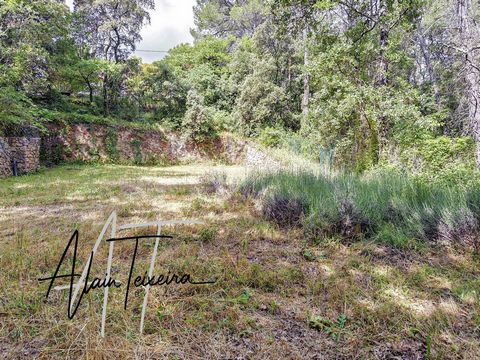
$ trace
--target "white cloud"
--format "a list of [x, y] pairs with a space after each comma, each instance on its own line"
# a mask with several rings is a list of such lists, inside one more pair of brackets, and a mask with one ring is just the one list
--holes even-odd
[[[144, 26], [141, 32], [143, 40], [136, 45], [138, 50], [167, 50], [179, 44], [187, 42], [192, 43], [193, 39], [190, 33], [190, 28], [194, 27], [193, 18], [193, 8], [197, 0], [155, 0], [155, 10], [150, 12], [151, 20], [151, 24]], [[161, 59], [166, 53], [143, 52], [137, 51], [136, 55], [141, 57], [144, 62], [150, 62]], [[72, 7], [73, 0], [66, 0], [67, 4]]]

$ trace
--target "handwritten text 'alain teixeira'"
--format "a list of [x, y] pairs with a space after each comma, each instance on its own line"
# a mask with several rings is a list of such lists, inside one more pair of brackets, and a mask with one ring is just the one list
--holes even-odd
[[[159, 221], [150, 223], [136, 224], [129, 224], [117, 227], [117, 217], [114, 211], [105, 224], [92, 250], [89, 258], [81, 274], [75, 273], [79, 233], [76, 229], [68, 243], [52, 276], [39, 279], [39, 281], [50, 281], [46, 295], [47, 299], [52, 289], [58, 290], [69, 289], [69, 296], [67, 313], [69, 319], [73, 319], [84, 295], [95, 289], [104, 289], [101, 329], [101, 335], [104, 336], [105, 330], [105, 322], [108, 299], [108, 291], [110, 287], [120, 288], [123, 284], [111, 276], [111, 270], [113, 255], [114, 243], [120, 241], [131, 241], [136, 243], [131, 261], [125, 293], [124, 302], [124, 308], [127, 309], [129, 292], [131, 287], [143, 287], [145, 291], [140, 324], [140, 332], [143, 332], [145, 313], [150, 286], [158, 286], [175, 284], [179, 285], [184, 284], [204, 285], [216, 283], [213, 281], [194, 281], [189, 273], [181, 274], [172, 273], [154, 275], [153, 271], [160, 239], [173, 237], [160, 234], [162, 226], [181, 224], [198, 224], [198, 221], [188, 220]], [[111, 237], [105, 240], [109, 245], [106, 276], [102, 278], [95, 277], [90, 281], [90, 273], [94, 257], [102, 241], [109, 226], [111, 227]], [[155, 243], [148, 272], [133, 278], [133, 273], [139, 242], [154, 239]], [[151, 235], [120, 237], [115, 237], [117, 231], [152, 226], [157, 226], [157, 234]], [[59, 271], [73, 242], [74, 249], [71, 270], [68, 274], [59, 274]], [[70, 280], [68, 285], [53, 287], [55, 280], [65, 278]], [[78, 282], [74, 282], [75, 278], [79, 278]]]

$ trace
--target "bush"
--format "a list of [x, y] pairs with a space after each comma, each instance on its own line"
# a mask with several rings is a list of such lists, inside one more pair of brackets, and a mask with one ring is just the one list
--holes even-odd
[[263, 145], [267, 147], [277, 147], [281, 144], [283, 135], [284, 135], [284, 131], [281, 129], [267, 126], [267, 127], [263, 129], [260, 133], [258, 137], [259, 142]]
[[273, 222], [282, 227], [292, 227], [300, 225], [307, 206], [306, 202], [302, 198], [286, 196], [282, 194], [275, 193], [272, 197], [267, 197], [264, 201], [262, 211], [264, 217], [268, 220]]
[[17, 91], [12, 87], [4, 87], [0, 93], [0, 135], [10, 132], [13, 133], [19, 129], [32, 126], [44, 130], [40, 123], [36, 119], [36, 114], [37, 108], [27, 96], [24, 92]]
[[454, 186], [457, 184], [461, 184], [466, 187], [477, 186], [480, 184], [480, 175], [476, 168], [475, 160], [475, 145], [473, 139], [469, 137], [459, 137], [453, 138], [445, 136], [428, 138], [418, 142], [413, 146], [408, 147], [403, 150], [400, 157], [401, 166], [411, 173], [413, 173], [420, 181], [430, 184], [434, 183], [439, 186]]
[[189, 90], [187, 101], [188, 109], [185, 115], [182, 124], [182, 128], [187, 138], [197, 141], [202, 141], [217, 134], [216, 133], [213, 123], [213, 110], [210, 108], [204, 105], [203, 97], [194, 90]]

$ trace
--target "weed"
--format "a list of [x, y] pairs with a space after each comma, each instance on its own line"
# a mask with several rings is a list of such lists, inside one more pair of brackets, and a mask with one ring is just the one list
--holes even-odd
[[338, 342], [343, 331], [345, 327], [347, 319], [345, 314], [341, 313], [338, 317], [336, 321], [334, 322], [321, 316], [311, 315], [309, 316], [308, 323], [310, 327], [319, 331], [323, 331], [327, 334], [331, 336], [334, 340]]
[[272, 300], [269, 305], [268, 308], [268, 310], [270, 314], [275, 315], [279, 310], [279, 304], [274, 300]]
[[305, 249], [303, 252], [303, 256], [305, 259], [306, 260], [312, 262], [316, 260], [316, 257], [314, 253], [310, 250], [309, 249]]
[[246, 288], [243, 292], [236, 300], [237, 303], [242, 305], [246, 305], [248, 304], [250, 299], [252, 296], [252, 294], [248, 288]]
[[218, 229], [214, 227], [205, 227], [201, 229], [199, 234], [201, 242], [210, 242], [214, 240], [217, 235], [218, 231]]

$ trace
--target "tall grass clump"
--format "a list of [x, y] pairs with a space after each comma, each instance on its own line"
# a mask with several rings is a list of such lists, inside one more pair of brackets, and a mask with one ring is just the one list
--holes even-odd
[[240, 186], [240, 192], [245, 196], [259, 200], [264, 218], [284, 227], [301, 226], [309, 238], [319, 240], [326, 237], [339, 236], [347, 240], [370, 239], [402, 247], [418, 244], [419, 241], [461, 243], [478, 246], [480, 229], [480, 189], [474, 188], [467, 190], [457, 187], [449, 187], [435, 188], [398, 173], [387, 172], [361, 176], [349, 174], [324, 175], [306, 171], [281, 171], [276, 173], [250, 175]]

